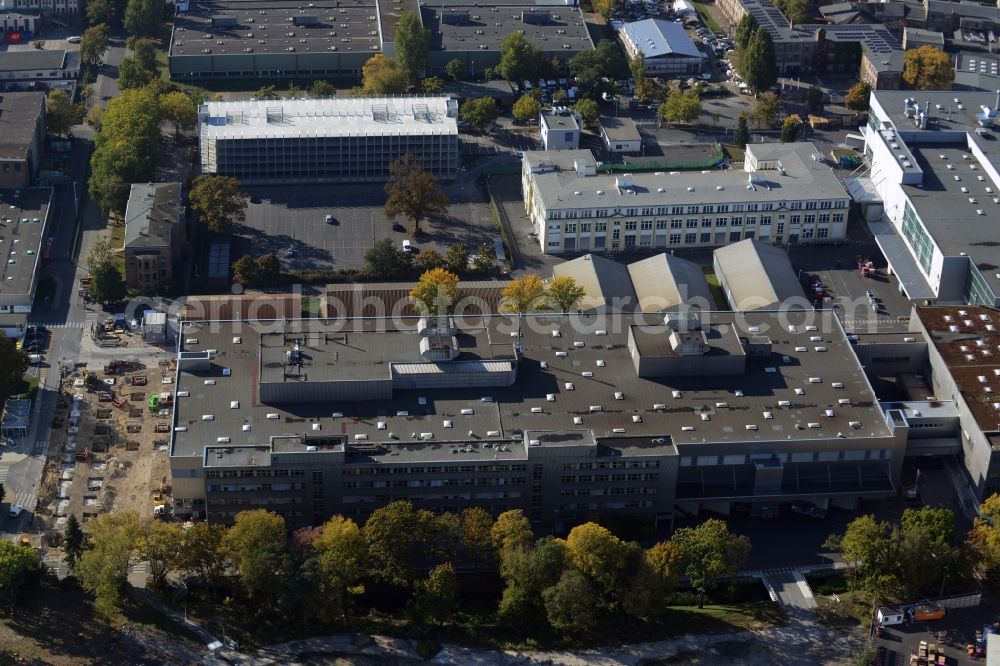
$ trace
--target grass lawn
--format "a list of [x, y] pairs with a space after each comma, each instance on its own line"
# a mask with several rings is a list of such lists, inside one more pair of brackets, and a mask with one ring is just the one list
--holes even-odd
[[718, 278], [710, 266], [703, 266], [702, 268], [710, 291], [715, 301], [717, 308], [721, 311], [728, 311], [730, 308]]
[[109, 242], [113, 251], [113, 261], [120, 274], [125, 277], [125, 265], [123, 253], [124, 238], [126, 230], [124, 224], [109, 224], [110, 235]]
[[38, 376], [26, 375], [22, 379], [22, 383], [14, 397], [21, 399], [32, 399], [34, 398], [40, 384], [40, 380]]
[[868, 600], [861, 598], [857, 592], [846, 592], [827, 596], [816, 595], [818, 606], [816, 613], [820, 621], [831, 626], [860, 626], [866, 635], [870, 629], [872, 608]]
[[737, 162], [741, 162], [745, 160], [745, 150], [734, 144], [723, 144], [722, 148], [725, 155], [728, 160]]
[[693, 4], [699, 16], [704, 24], [713, 32], [721, 32], [721, 28], [711, 15], [707, 8], [706, 3], [695, 0]]

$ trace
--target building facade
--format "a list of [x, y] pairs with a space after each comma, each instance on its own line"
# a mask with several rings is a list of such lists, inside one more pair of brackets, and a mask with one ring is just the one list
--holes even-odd
[[[905, 440], [890, 430], [842, 330], [832, 313], [810, 311], [779, 318], [775, 312], [656, 315], [653, 320], [631, 319], [618, 331], [603, 316], [482, 317], [456, 324], [453, 320], [346, 320], [332, 328], [301, 321], [183, 323], [180, 331], [170, 454], [175, 511], [228, 523], [240, 511], [263, 506], [279, 513], [293, 526], [319, 524], [335, 513], [361, 520], [390, 501], [406, 499], [423, 509], [454, 512], [477, 505], [495, 513], [519, 507], [540, 528], [564, 530], [598, 513], [627, 516], [668, 527], [677, 509], [696, 515], [701, 510], [776, 513], [799, 501], [851, 507], [861, 498], [896, 494]], [[811, 326], [823, 327], [827, 353], [795, 350], [808, 344]]]
[[169, 285], [180, 262], [185, 241], [184, 208], [182, 201], [182, 188], [180, 183], [142, 183], [132, 185], [125, 215], [126, 226], [123, 249], [125, 261], [125, 276], [128, 286], [144, 294], [152, 294], [160, 291]]
[[646, 19], [641, 21], [626, 23], [619, 34], [621, 42], [629, 58], [641, 57], [644, 62], [647, 75], [674, 78], [685, 78], [700, 73], [706, 57], [697, 47], [680, 24], [659, 19]]
[[411, 154], [438, 179], [455, 179], [459, 168], [457, 114], [457, 102], [445, 97], [399, 97], [395, 98], [310, 99], [269, 101], [209, 102], [199, 108], [199, 133], [202, 172], [235, 177], [245, 183], [385, 182], [389, 174], [388, 166], [404, 154]]
[[614, 253], [648, 249], [714, 247], [752, 238], [776, 244], [830, 242], [845, 238], [850, 198], [817, 149], [810, 143], [760, 144], [748, 147], [745, 171], [725, 170], [598, 175], [593, 155], [586, 151], [524, 153], [521, 183], [525, 206], [543, 252], [557, 254], [571, 252]]
[[539, 121], [540, 142], [544, 150], [574, 150], [579, 147], [580, 135], [580, 127], [576, 113], [566, 107], [544, 108], [540, 114]]

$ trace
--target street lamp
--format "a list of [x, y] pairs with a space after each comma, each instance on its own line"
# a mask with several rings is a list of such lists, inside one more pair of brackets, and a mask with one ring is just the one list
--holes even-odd
[[933, 552], [929, 552], [930, 556], [935, 560], [942, 563], [942, 567], [943, 573], [942, 580], [939, 592], [938, 599], [942, 598], [947, 578], [947, 562], [944, 562], [942, 558], [939, 558], [937, 554]]

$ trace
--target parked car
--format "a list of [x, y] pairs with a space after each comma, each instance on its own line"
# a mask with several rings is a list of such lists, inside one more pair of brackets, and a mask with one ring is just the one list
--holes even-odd
[[398, 232], [404, 232], [406, 231], [405, 227], [401, 224], [397, 222], [392, 224], [392, 230]]
[[325, 220], [326, 224], [334, 225], [337, 224], [337, 221], [332, 214], [328, 214], [325, 216]]
[[23, 512], [23, 507], [19, 505], [15, 504], [16, 505], [12, 505], [9, 511], [9, 516], [12, 518], [16, 518]]
[[77, 44], [81, 42], [83, 37], [79, 36], [69, 36], [71, 37], [67, 37], [66, 41], [69, 43], [73, 44]]
[[403, 252], [408, 253], [413, 253], [414, 249], [413, 245], [409, 239], [404, 239], [402, 242], [402, 246]]

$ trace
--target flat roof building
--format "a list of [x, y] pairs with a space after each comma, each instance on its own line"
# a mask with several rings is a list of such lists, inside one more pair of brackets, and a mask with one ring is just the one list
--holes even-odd
[[42, 92], [10, 92], [0, 95], [0, 188], [19, 188], [31, 185], [37, 176], [43, 158], [45, 133], [45, 104], [46, 94]]
[[961, 304], [995, 306], [1000, 304], [1000, 251], [996, 246], [997, 231], [994, 222], [1000, 208], [1000, 149], [997, 145], [1000, 134], [997, 113], [998, 93], [929, 91], [923, 92], [876, 91], [871, 98], [868, 124], [863, 128], [868, 170], [845, 180], [852, 197], [861, 207], [876, 240], [905, 293], [915, 304]]
[[539, 122], [540, 142], [544, 150], [576, 150], [579, 146], [581, 129], [576, 113], [567, 107], [544, 108], [540, 113]]
[[602, 116], [600, 120], [601, 136], [606, 150], [615, 153], [640, 153], [642, 149], [642, 138], [632, 118]]
[[49, 235], [49, 217], [53, 190], [49, 188], [25, 188], [18, 190], [0, 190], [0, 246], [5, 253], [0, 274], [0, 330], [4, 330], [9, 337], [19, 337], [23, 331], [27, 314], [31, 312], [43, 262], [47, 256], [47, 242]]
[[624, 24], [619, 34], [621, 42], [629, 58], [642, 57], [649, 76], [684, 77], [700, 73], [706, 57], [693, 42], [681, 24], [659, 19], [647, 19]]
[[[736, 506], [777, 509], [779, 503], [795, 499], [852, 506], [859, 498], [895, 495], [902, 461], [901, 441], [890, 430], [836, 317], [830, 312], [802, 311], [780, 318], [774, 313], [708, 313], [619, 319], [583, 315], [473, 318], [468, 320], [345, 320], [332, 324], [310, 321], [184, 323], [180, 334], [170, 455], [176, 511], [227, 523], [240, 511], [262, 505], [283, 515], [292, 525], [319, 524], [335, 512], [361, 519], [392, 500], [408, 499], [421, 508], [443, 512], [478, 505], [494, 513], [521, 507], [537, 525], [565, 529], [600, 511], [660, 522], [672, 520], [675, 505], [693, 514], [703, 507], [725, 512]], [[823, 331], [825, 351], [814, 350], [812, 326]]]
[[647, 249], [721, 246], [748, 238], [775, 243], [820, 243], [845, 238], [849, 196], [816, 147], [809, 143], [749, 145], [744, 170], [718, 170], [598, 174], [595, 160], [588, 151], [526, 152], [522, 164], [522, 188], [525, 206], [543, 252], [557, 254], [568, 252], [617, 252]]
[[388, 165], [406, 153], [412, 154], [434, 176], [441, 179], [454, 179], [459, 169], [457, 115], [457, 102], [446, 97], [359, 98], [233, 101], [204, 103], [199, 109], [199, 133], [202, 171], [236, 178], [245, 183], [283, 183], [384, 181], [388, 176]]

